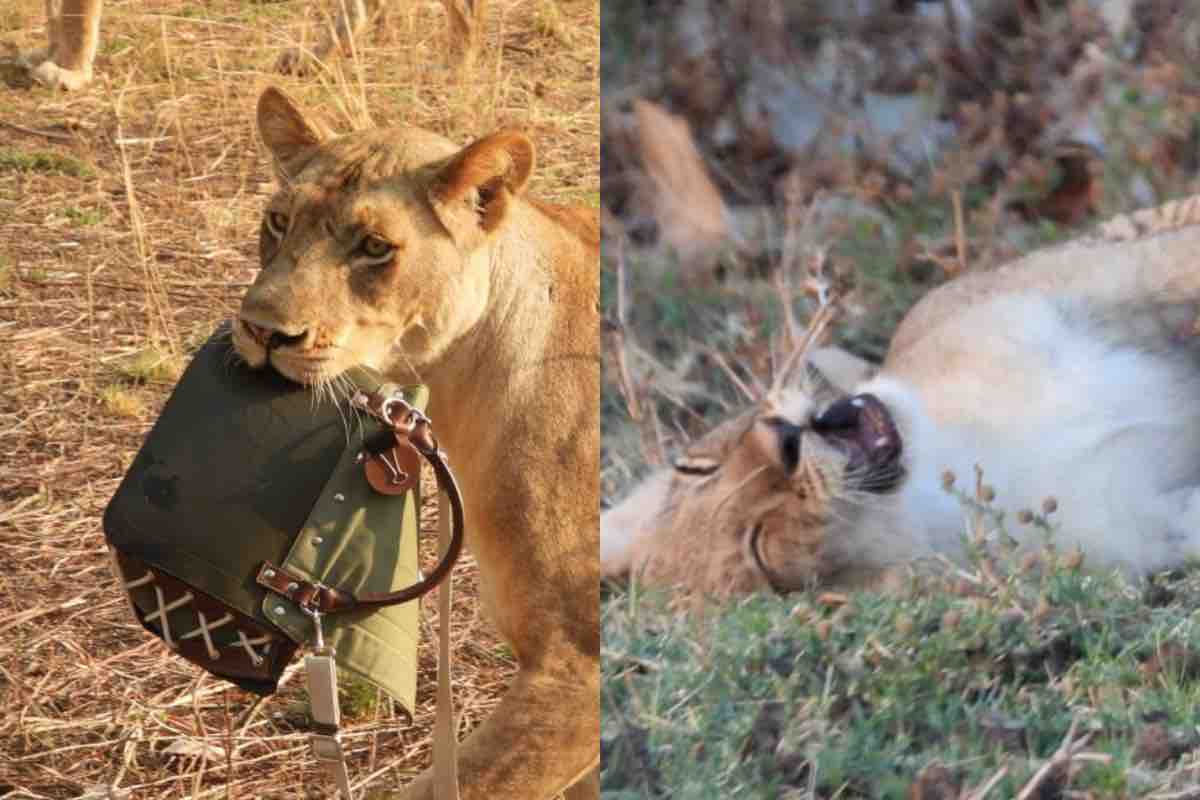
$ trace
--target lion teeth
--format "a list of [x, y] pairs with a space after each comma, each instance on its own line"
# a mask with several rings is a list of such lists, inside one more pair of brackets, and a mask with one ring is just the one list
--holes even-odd
[[889, 439], [885, 436], [881, 436], [875, 441], [874, 445], [877, 447], [881, 447], [888, 444]]
[[864, 402], [862, 398], [856, 397], [850, 401], [852, 406], [859, 408], [861, 408], [864, 406]]

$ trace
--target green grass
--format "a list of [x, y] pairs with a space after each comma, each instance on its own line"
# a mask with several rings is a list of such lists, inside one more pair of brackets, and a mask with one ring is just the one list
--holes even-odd
[[152, 383], [170, 383], [176, 380], [181, 373], [181, 366], [176, 358], [154, 347], [147, 347], [116, 363], [116, 369], [118, 376], [125, 381], [137, 385]]
[[83, 162], [73, 157], [49, 151], [28, 151], [4, 146], [0, 151], [0, 173], [7, 172], [36, 173], [62, 175], [74, 177], [90, 177], [94, 175], [94, 170]]
[[137, 418], [144, 414], [147, 406], [143, 397], [126, 385], [112, 384], [102, 388], [99, 395], [101, 403], [106, 410], [115, 416]]
[[339, 704], [342, 713], [349, 718], [359, 720], [366, 719], [377, 711], [383, 698], [379, 689], [368, 681], [351, 675], [341, 679], [338, 688]]
[[82, 226], [94, 226], [99, 224], [104, 220], [105, 216], [103, 209], [97, 208], [80, 208], [71, 206], [63, 209], [63, 215], [76, 224]]
[[[899, 594], [855, 593], [842, 606], [813, 594], [747, 597], [730, 606], [674, 611], [666, 597], [632, 588], [611, 589], [604, 605], [603, 788], [606, 797], [744, 797], [907, 798], [917, 776], [932, 765], [943, 765], [956, 786], [977, 788], [1002, 769], [1007, 771], [987, 796], [1014, 798], [1060, 745], [1074, 720], [1090, 754], [1070, 780], [1069, 788], [1103, 797], [1142, 796], [1149, 788], [1174, 786], [1186, 776], [1178, 757], [1200, 744], [1200, 630], [1193, 610], [1200, 606], [1200, 573], [1187, 571], [1135, 588], [1118, 576], [1091, 574], [1051, 547], [1039, 552], [1036, 564], [995, 542], [978, 549], [965, 579], [939, 565], [914, 575], [912, 588]], [[1064, 775], [1051, 774], [1038, 797], [1058, 797], [1067, 786]]]
[[109, 59], [118, 56], [131, 50], [136, 46], [136, 42], [131, 38], [119, 35], [110, 37], [102, 37], [98, 46], [98, 54]]

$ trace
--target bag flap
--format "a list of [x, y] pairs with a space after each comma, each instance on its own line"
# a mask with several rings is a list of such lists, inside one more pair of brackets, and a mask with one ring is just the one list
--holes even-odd
[[[398, 497], [377, 494], [366, 481], [355, 448], [345, 451], [281, 566], [289, 573], [355, 594], [384, 593], [408, 586], [419, 581], [418, 543], [420, 495], [416, 489]], [[321, 618], [325, 642], [334, 648], [339, 665], [379, 686], [412, 713], [415, 706], [417, 655], [419, 640], [419, 603], [413, 602], [378, 609], [325, 615]], [[269, 594], [263, 599], [262, 612], [294, 639], [312, 642], [313, 621], [285, 598]], [[428, 391], [421, 386], [401, 389], [407, 402], [423, 411], [427, 401]]]

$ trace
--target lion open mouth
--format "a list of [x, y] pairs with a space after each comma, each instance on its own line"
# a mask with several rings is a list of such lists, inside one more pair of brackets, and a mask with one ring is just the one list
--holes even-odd
[[846, 397], [835, 402], [813, 420], [812, 429], [831, 444], [840, 448], [848, 455], [846, 473], [853, 481], [855, 488], [878, 493], [887, 492], [895, 488], [904, 474], [899, 461], [902, 450], [902, 440], [887, 407], [873, 394], [860, 394]]

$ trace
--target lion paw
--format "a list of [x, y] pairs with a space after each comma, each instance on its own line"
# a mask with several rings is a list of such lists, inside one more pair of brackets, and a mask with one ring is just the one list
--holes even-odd
[[86, 87], [92, 80], [92, 73], [90, 69], [84, 70], [71, 70], [62, 68], [52, 61], [48, 60], [39, 64], [30, 71], [33, 78], [42, 84], [51, 88], [73, 91]]

